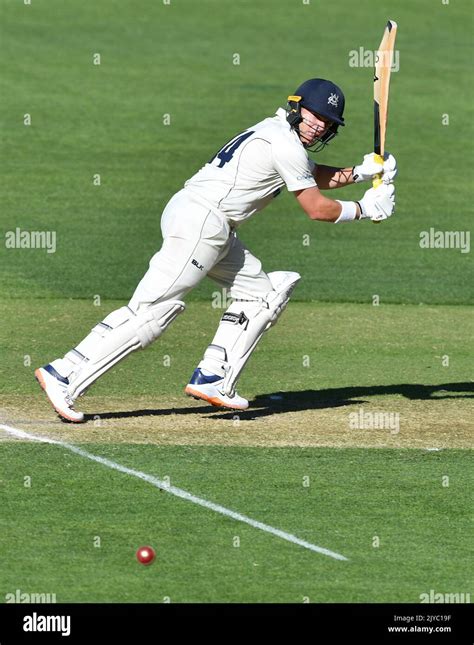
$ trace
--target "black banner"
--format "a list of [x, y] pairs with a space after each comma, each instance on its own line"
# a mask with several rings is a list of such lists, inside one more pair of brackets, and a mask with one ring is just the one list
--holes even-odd
[[34, 604], [2, 604], [0, 608], [0, 645], [37, 641], [48, 642], [127, 642], [131, 643], [179, 641], [185, 639], [192, 642], [199, 640], [226, 642], [230, 640], [249, 641], [311, 642], [316, 643], [326, 642], [473, 643], [472, 606], [459, 604], [303, 604], [293, 605], [263, 604], [259, 605], [231, 604]]

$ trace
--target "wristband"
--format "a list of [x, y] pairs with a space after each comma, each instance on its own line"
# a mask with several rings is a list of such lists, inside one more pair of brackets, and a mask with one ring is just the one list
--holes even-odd
[[342, 209], [340, 214], [338, 218], [334, 223], [339, 223], [347, 221], [353, 221], [356, 217], [357, 211], [357, 207], [356, 202], [352, 201], [346, 201], [334, 200], [341, 204]]

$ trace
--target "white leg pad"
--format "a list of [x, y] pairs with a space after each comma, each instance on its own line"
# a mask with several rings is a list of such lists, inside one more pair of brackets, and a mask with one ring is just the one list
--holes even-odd
[[249, 301], [236, 300], [223, 315], [214, 339], [207, 349], [199, 366], [224, 377], [223, 390], [229, 396], [233, 396], [237, 379], [258, 342], [265, 331], [274, 325], [288, 303], [292, 292], [301, 277], [298, 273], [280, 271], [267, 274], [274, 289], [261, 299]]
[[273, 310], [271, 322], [271, 325], [275, 325], [279, 317], [287, 305], [294, 289], [301, 278], [300, 274], [296, 272], [281, 271], [269, 272], [268, 276], [272, 284], [273, 290], [269, 299]]
[[112, 312], [101, 322], [96, 325], [88, 336], [74, 349], [64, 356], [75, 366], [68, 376], [70, 384], [67, 391], [73, 400], [79, 396], [98, 378], [134, 350], [146, 347], [161, 335], [178, 314], [184, 310], [185, 306], [183, 302], [175, 300], [142, 307], [136, 312], [126, 306]]

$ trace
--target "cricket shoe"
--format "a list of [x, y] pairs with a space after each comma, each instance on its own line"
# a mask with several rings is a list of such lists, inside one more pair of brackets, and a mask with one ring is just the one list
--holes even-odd
[[34, 373], [36, 379], [46, 394], [57, 413], [63, 420], [79, 423], [84, 420], [84, 414], [75, 410], [73, 406], [74, 402], [66, 390], [69, 384], [69, 380], [58, 373], [52, 365], [48, 364], [43, 367], [36, 369]]
[[249, 402], [245, 399], [236, 393], [231, 397], [225, 394], [221, 389], [224, 379], [217, 375], [204, 375], [199, 367], [194, 372], [190, 381], [185, 390], [186, 394], [196, 399], [205, 401], [213, 405], [213, 406], [239, 410], [244, 410], [248, 408]]

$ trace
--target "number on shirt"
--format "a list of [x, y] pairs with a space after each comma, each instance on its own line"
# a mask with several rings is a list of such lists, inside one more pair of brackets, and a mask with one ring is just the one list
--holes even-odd
[[231, 160], [235, 152], [240, 145], [255, 132], [253, 131], [248, 131], [244, 133], [239, 135], [233, 139], [228, 143], [211, 159], [209, 163], [212, 163], [216, 157], [221, 161], [217, 167], [222, 168], [225, 164]]

